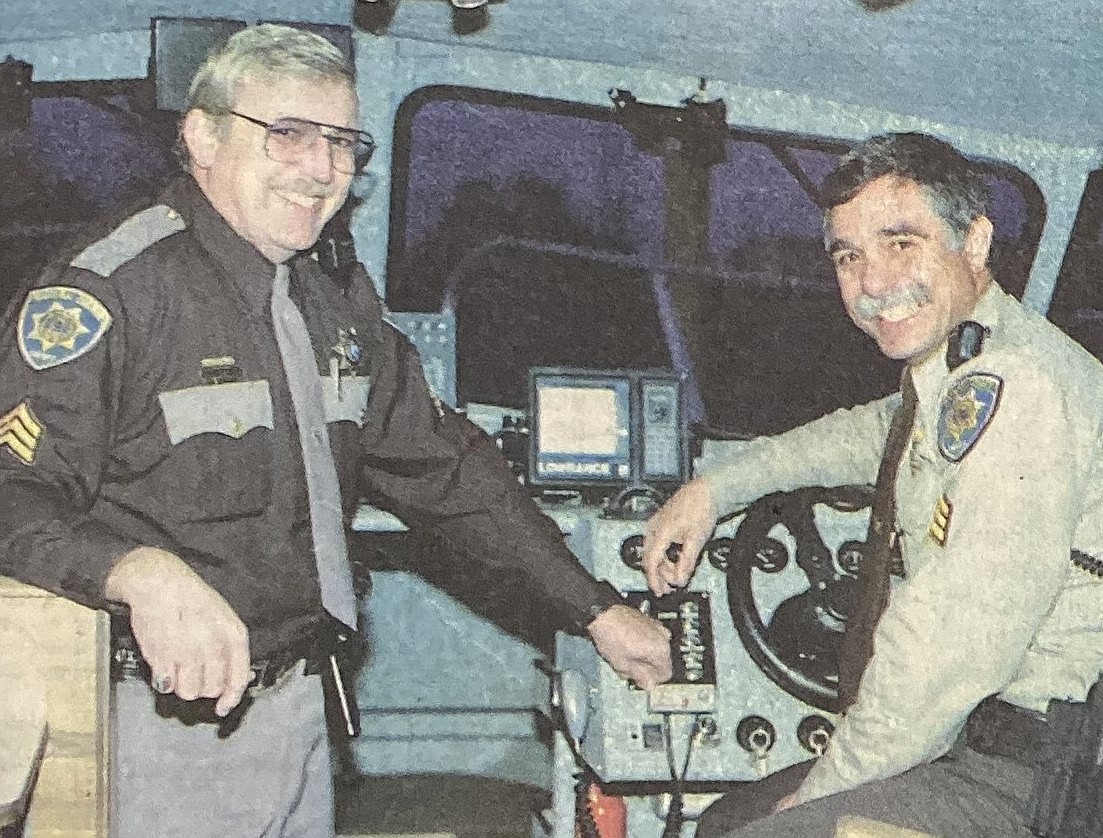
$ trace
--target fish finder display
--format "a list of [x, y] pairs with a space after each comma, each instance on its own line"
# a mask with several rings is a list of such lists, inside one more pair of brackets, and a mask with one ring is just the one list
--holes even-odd
[[671, 373], [634, 371], [605, 371], [561, 368], [536, 368], [530, 371], [530, 482], [539, 486], [571, 488], [577, 486], [652, 486], [675, 485], [685, 480], [688, 464], [688, 449], [681, 381]]

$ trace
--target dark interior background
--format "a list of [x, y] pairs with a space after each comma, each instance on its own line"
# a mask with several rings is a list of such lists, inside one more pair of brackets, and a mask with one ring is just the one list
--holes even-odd
[[[387, 300], [394, 310], [437, 310], [448, 304], [457, 312], [459, 400], [524, 407], [528, 366], [671, 367], [694, 375], [696, 420], [728, 433], [750, 435], [783, 431], [842, 406], [868, 401], [896, 389], [899, 372], [845, 316], [822, 245], [821, 216], [813, 194], [846, 146], [812, 138], [725, 129], [721, 156], [693, 153], [693, 138], [673, 123], [668, 136], [660, 126], [667, 115], [656, 111], [653, 131], [645, 135], [609, 109], [449, 86], [418, 91], [402, 106], [396, 127]], [[979, 161], [987, 173], [996, 238], [993, 265], [1003, 287], [1021, 297], [1045, 216], [1039, 189], [1024, 174], [1007, 166]]]

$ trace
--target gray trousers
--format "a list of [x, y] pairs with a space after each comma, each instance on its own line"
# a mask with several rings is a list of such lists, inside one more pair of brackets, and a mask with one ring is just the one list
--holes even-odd
[[[320, 676], [303, 676], [301, 666], [269, 689], [251, 691], [252, 702], [234, 731], [220, 737], [218, 725], [210, 721], [210, 702], [185, 703], [156, 697], [145, 682], [128, 680], [114, 685], [115, 696], [112, 718], [111, 789], [111, 837], [121, 838], [334, 838], [333, 792], [329, 746]], [[198, 720], [189, 717], [189, 708], [205, 709]]]
[[698, 823], [697, 838], [833, 838], [839, 818], [844, 815], [859, 816], [943, 838], [1033, 838], [1024, 825], [1024, 816], [1033, 780], [1033, 770], [1005, 758], [982, 755], [964, 746], [933, 763], [922, 765], [887, 780], [863, 785], [855, 789], [806, 803], [776, 815], [769, 814], [774, 803], [796, 789], [811, 766], [811, 762], [799, 764], [729, 793], [707, 809]]

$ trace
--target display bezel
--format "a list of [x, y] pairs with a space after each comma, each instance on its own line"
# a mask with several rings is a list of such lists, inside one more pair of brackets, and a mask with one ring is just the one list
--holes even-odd
[[[528, 482], [534, 486], [547, 489], [624, 488], [646, 486], [657, 489], [673, 488], [684, 482], [689, 475], [689, 444], [686, 423], [685, 389], [682, 377], [668, 370], [611, 370], [562, 367], [536, 367], [529, 370], [529, 447]], [[609, 474], [595, 473], [596, 469], [572, 471], [563, 469], [551, 474], [540, 466], [557, 461], [556, 452], [546, 451], [543, 445], [539, 399], [544, 389], [556, 386], [607, 390], [616, 393], [617, 403], [625, 406], [627, 413], [622, 419], [625, 431], [624, 450], [608, 455], [563, 452], [562, 462], [573, 456], [581, 463], [609, 463]], [[673, 387], [674, 395], [672, 406], [676, 412], [670, 423], [676, 436], [676, 468], [668, 474], [648, 474], [645, 470], [646, 455], [645, 388], [650, 383]]]

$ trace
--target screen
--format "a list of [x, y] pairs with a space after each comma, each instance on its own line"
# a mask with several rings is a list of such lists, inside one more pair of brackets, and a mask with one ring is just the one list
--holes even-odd
[[566, 488], [609, 485], [621, 487], [650, 486], [663, 488], [680, 484], [688, 476], [688, 440], [681, 380], [669, 372], [628, 370], [602, 371], [559, 367], [530, 369], [530, 446], [529, 483]]
[[537, 482], [623, 482], [631, 477], [629, 386], [628, 381], [549, 374], [536, 376], [534, 380], [534, 414], [537, 423], [535, 434], [538, 444], [534, 475]]
[[155, 18], [151, 21], [152, 31], [152, 67], [157, 107], [162, 110], [183, 111], [186, 107], [188, 90], [193, 76], [211, 52], [221, 47], [231, 36], [245, 27], [245, 21], [235, 20], [176, 18]]

